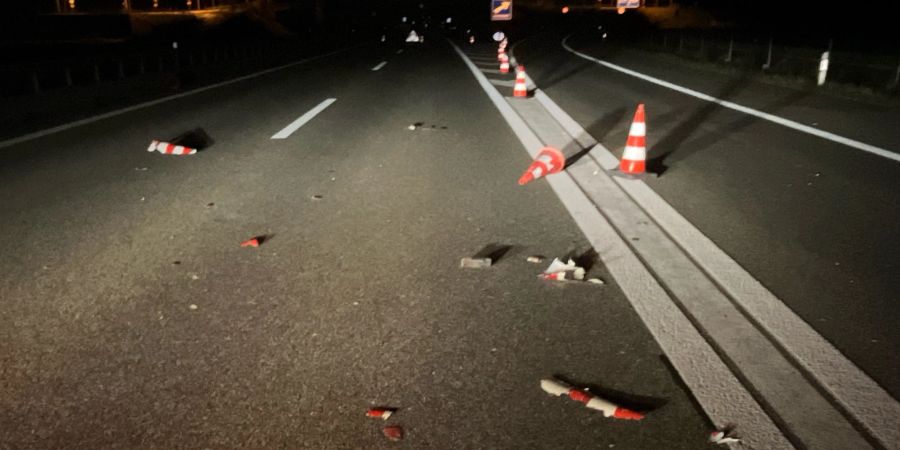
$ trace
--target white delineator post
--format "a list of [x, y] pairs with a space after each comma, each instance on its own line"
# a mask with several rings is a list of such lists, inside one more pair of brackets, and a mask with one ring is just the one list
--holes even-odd
[[829, 57], [831, 52], [827, 51], [822, 53], [819, 64], [817, 85], [821, 86], [825, 83], [828, 69], [829, 65]]

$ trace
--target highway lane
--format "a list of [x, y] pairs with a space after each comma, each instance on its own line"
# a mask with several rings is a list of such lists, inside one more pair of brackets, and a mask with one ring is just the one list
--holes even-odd
[[[383, 423], [362, 417], [366, 407], [381, 403], [401, 408], [394, 421], [407, 427], [406, 446], [414, 448], [699, 448], [709, 427], [661, 356], [660, 351], [614, 283], [602, 287], [546, 284], [534, 277], [543, 267], [524, 262], [526, 254], [560, 255], [588, 250], [586, 241], [547, 186], [540, 181], [522, 189], [514, 183], [529, 162], [520, 145], [447, 45], [433, 39], [423, 48], [370, 47], [136, 111], [0, 150], [0, 202], [2, 206], [0, 302], [0, 447], [208, 448], [263, 447], [343, 448], [387, 445], [379, 430]], [[573, 403], [541, 393], [537, 380], [554, 374], [634, 395], [659, 407], [642, 423], [612, 421]], [[200, 126], [216, 141], [211, 147], [191, 157], [166, 157], [144, 151], [150, 140], [169, 137]], [[514, 245], [496, 267], [483, 271], [461, 271], [458, 260], [493, 242]], [[271, 140], [271, 136], [329, 97], [338, 99], [284, 140]], [[237, 243], [259, 233], [272, 237], [258, 249], [241, 249]], [[609, 279], [602, 266], [591, 273]]]
[[[532, 78], [591, 134], [613, 151], [621, 151], [635, 105], [643, 101], [647, 106], [649, 156], [655, 169], [664, 170], [662, 177], [646, 181], [661, 196], [896, 397], [900, 396], [897, 354], [899, 338], [895, 324], [900, 318], [894, 304], [900, 291], [897, 278], [889, 275], [895, 270], [900, 241], [895, 219], [900, 216], [900, 193], [896, 189], [900, 166], [892, 161], [723, 108], [603, 67], [564, 51], [561, 45], [564, 32], [526, 40], [515, 48], [517, 58], [526, 65]], [[858, 102], [779, 87], [768, 87], [757, 82], [725, 77], [703, 78], [706, 74], [666, 57], [650, 61], [646, 53], [602, 45], [594, 38], [581, 34], [569, 39], [572, 48], [627, 66], [634, 60], [636, 69], [676, 82], [683, 82], [690, 87], [796, 120], [817, 121], [823, 129], [835, 124], [833, 131], [889, 148], [900, 148], [897, 130], [888, 123], [898, 112], [889, 105]]]

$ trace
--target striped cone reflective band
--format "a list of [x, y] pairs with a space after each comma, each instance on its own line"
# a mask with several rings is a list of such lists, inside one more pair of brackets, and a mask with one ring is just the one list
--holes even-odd
[[504, 60], [500, 62], [500, 67], [499, 69], [500, 73], [505, 74], [509, 72], [509, 62], [505, 60]]
[[498, 53], [497, 59], [499, 60], [497, 61], [502, 61], [505, 57], [508, 61], [508, 57], [505, 52], [501, 49]]
[[617, 419], [632, 420], [640, 420], [644, 418], [643, 414], [621, 407], [611, 402], [596, 396], [586, 391], [579, 390], [558, 381], [550, 379], [543, 379], [541, 382], [541, 388], [546, 392], [552, 395], [559, 396], [566, 395], [571, 399], [582, 403], [589, 408], [601, 411], [605, 417], [612, 417]]
[[503, 53], [505, 54], [503, 54], [499, 56], [499, 60], [502, 62], [509, 62], [509, 58], [507, 54]]
[[538, 178], [561, 171], [565, 164], [565, 157], [560, 151], [552, 147], [545, 147], [540, 150], [538, 155], [529, 167], [520, 178], [518, 182], [519, 185], [524, 185]]
[[513, 92], [513, 97], [527, 97], [527, 89], [524, 66], [519, 65], [517, 71], [517, 76], [514, 87]]
[[163, 154], [180, 155], [192, 155], [197, 153], [197, 149], [176, 145], [170, 143], [153, 140], [148, 148], [149, 152], [157, 151]]
[[640, 175], [645, 173], [646, 169], [646, 129], [644, 104], [639, 104], [635, 113], [619, 168], [622, 173], [633, 175]]

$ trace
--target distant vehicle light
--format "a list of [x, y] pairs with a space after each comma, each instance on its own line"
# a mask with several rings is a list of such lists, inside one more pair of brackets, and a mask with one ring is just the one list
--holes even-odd
[[404, 16], [401, 19], [402, 24], [407, 22], [407, 18], [408, 17]]
[[446, 23], [448, 24], [452, 23], [452, 19], [451, 17], [447, 17], [446, 19]]
[[627, 8], [621, 7], [617, 9], [618, 14], [624, 14]]
[[561, 11], [563, 14], [567, 14], [570, 10], [571, 9], [567, 6], [564, 6]]

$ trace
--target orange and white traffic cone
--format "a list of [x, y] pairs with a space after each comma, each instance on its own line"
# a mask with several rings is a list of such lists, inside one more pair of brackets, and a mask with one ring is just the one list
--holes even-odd
[[596, 396], [586, 391], [576, 389], [561, 382], [550, 379], [543, 379], [541, 382], [541, 388], [546, 392], [552, 395], [559, 396], [565, 395], [574, 400], [584, 404], [586, 407], [597, 410], [602, 412], [605, 417], [612, 417], [617, 419], [632, 420], [640, 420], [644, 418], [643, 414], [621, 407], [609, 401]]
[[509, 58], [505, 55], [507, 54], [503, 54], [502, 58], [500, 60], [500, 66], [499, 71], [503, 74], [507, 74], [509, 71], [510, 66], [509, 63]]
[[517, 68], [517, 75], [513, 91], [513, 97], [527, 97], [528, 94], [527, 89], [524, 66], [519, 65]]
[[565, 157], [561, 151], [552, 147], [545, 147], [540, 150], [538, 155], [529, 167], [520, 178], [518, 182], [519, 185], [524, 185], [534, 180], [550, 174], [556, 173], [562, 170], [565, 164]]
[[504, 49], [500, 48], [502, 49], [498, 49], [498, 52], [497, 57], [498, 61], [502, 61], [503, 58], [508, 58], [506, 54]]
[[631, 176], [640, 176], [646, 174], [646, 128], [644, 104], [639, 104], [636, 111], [632, 122], [619, 168], [619, 173]]
[[148, 152], [152, 152], [157, 151], [163, 154], [180, 155], [192, 155], [197, 153], [197, 149], [187, 147], [159, 141], [153, 140], [148, 148]]

